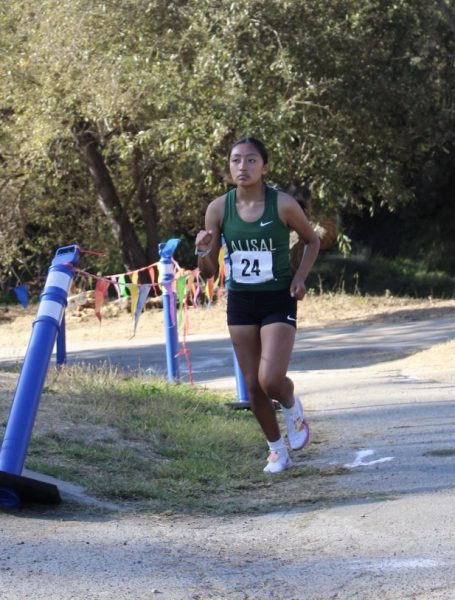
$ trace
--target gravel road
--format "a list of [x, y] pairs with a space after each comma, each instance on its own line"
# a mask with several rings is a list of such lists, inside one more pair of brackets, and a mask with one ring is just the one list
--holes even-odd
[[[314, 430], [325, 430], [325, 440], [311, 456], [311, 464], [344, 467], [345, 473], [328, 478], [327, 498], [287, 511], [285, 497], [281, 513], [221, 517], [130, 514], [119, 510], [98, 511], [94, 504], [86, 513], [72, 510], [71, 500], [90, 502], [90, 498], [77, 497], [77, 490], [61, 487], [66, 502], [58, 509], [0, 511], [0, 599], [80, 599], [245, 600], [406, 600], [455, 600], [455, 509], [454, 478], [455, 434], [454, 368], [444, 368], [443, 350], [436, 369], [428, 369], [429, 360], [417, 361], [413, 358], [386, 362], [376, 360], [360, 366], [330, 364], [328, 369], [293, 372], [298, 390], [306, 400], [307, 411]], [[307, 461], [303, 452], [299, 461]]]

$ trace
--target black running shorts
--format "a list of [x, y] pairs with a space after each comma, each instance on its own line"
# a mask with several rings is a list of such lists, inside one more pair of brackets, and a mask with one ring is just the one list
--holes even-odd
[[289, 289], [284, 290], [255, 292], [245, 291], [237, 291], [229, 290], [227, 302], [227, 319], [228, 325], [256, 325], [260, 327], [273, 323], [286, 323], [296, 328], [297, 302], [296, 298], [291, 297]]

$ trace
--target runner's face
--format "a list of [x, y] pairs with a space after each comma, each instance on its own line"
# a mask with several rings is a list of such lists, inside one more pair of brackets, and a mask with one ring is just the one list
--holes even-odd
[[230, 157], [230, 171], [233, 182], [237, 185], [246, 186], [253, 185], [262, 180], [263, 175], [267, 172], [267, 167], [257, 149], [251, 144], [250, 143], [239, 144], [233, 148]]

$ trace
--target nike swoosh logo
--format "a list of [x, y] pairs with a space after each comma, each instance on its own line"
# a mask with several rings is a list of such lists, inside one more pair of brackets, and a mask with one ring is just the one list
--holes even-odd
[[296, 321], [296, 318], [294, 318], [289, 315], [287, 316], [287, 320], [294, 321]]
[[266, 226], [272, 223], [274, 222], [272, 221], [270, 221], [263, 223], [261, 220], [260, 225], [262, 227]]

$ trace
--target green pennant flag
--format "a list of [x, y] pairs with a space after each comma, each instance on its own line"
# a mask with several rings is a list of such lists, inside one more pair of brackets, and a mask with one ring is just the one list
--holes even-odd
[[186, 286], [187, 276], [181, 276], [176, 281], [176, 289], [178, 305], [179, 306], [178, 313], [178, 328], [182, 327], [181, 326], [183, 315], [184, 302], [186, 291]]
[[123, 298], [128, 297], [128, 288], [127, 288], [125, 275], [121, 274], [118, 278], [118, 283], [120, 292], [120, 296]]

